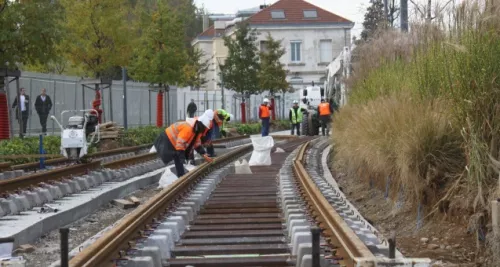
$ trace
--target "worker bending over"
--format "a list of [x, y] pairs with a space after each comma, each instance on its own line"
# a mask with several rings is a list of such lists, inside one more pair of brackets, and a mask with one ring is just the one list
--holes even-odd
[[318, 107], [318, 112], [322, 128], [322, 135], [325, 136], [325, 128], [326, 130], [326, 134], [329, 135], [329, 131], [328, 127], [331, 119], [331, 115], [333, 111], [329, 103], [324, 100], [326, 99], [322, 98], [320, 103]]
[[207, 162], [212, 162], [201, 145], [201, 137], [206, 133], [210, 126], [210, 123], [213, 118], [213, 110], [207, 110], [203, 115], [198, 118], [189, 118], [185, 121], [177, 122], [165, 129], [155, 141], [154, 145], [158, 155], [166, 166], [173, 159], [178, 177], [185, 175], [183, 162], [189, 158], [190, 153], [191, 155], [193, 149], [203, 156]]
[[297, 132], [297, 136], [300, 136], [300, 124], [302, 121], [303, 115], [301, 107], [300, 108], [297, 100], [294, 100], [293, 102], [293, 106], [290, 110], [289, 115], [289, 119], [291, 123], [291, 135], [294, 135], [294, 131], [296, 128]]
[[262, 123], [262, 128], [261, 133], [263, 137], [269, 135], [270, 119], [270, 111], [269, 100], [266, 98], [264, 98], [263, 102], [259, 108], [259, 118], [261, 119]]
[[222, 109], [217, 109], [214, 113], [214, 117], [212, 121], [210, 129], [206, 135], [203, 139], [203, 143], [206, 145], [208, 154], [211, 158], [216, 156], [212, 142], [213, 140], [218, 139], [222, 136], [226, 137], [225, 124], [226, 122], [230, 121], [233, 116], [229, 113]]

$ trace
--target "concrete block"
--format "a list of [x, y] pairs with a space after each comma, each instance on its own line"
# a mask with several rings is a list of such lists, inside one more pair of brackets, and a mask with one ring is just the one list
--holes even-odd
[[25, 211], [31, 209], [32, 205], [31, 207], [30, 203], [26, 197], [27, 196], [21, 195], [16, 195], [18, 194], [11, 196], [11, 199], [13, 199], [18, 208], [19, 211]]
[[188, 218], [187, 222], [191, 222], [194, 218], [195, 212], [195, 207], [186, 205], [183, 204], [177, 208], [176, 212], [186, 212], [187, 214], [187, 218]]
[[3, 171], [4, 179], [10, 179], [15, 178], [15, 174], [14, 171], [5, 171], [4, 173]]
[[291, 214], [295, 213], [299, 213], [303, 214], [304, 212], [301, 206], [299, 205], [293, 204], [295, 205], [291, 205], [283, 207], [284, 212], [285, 214], [285, 218], [288, 218]]
[[140, 257], [151, 257], [151, 258], [153, 262], [153, 266], [162, 266], [161, 260], [160, 249], [159, 247], [149, 246], [145, 246], [147, 247], [138, 248], [137, 251], [137, 255]]
[[68, 179], [68, 184], [71, 188], [72, 194], [75, 194], [80, 192], [81, 190], [80, 186], [78, 182], [79, 181], [77, 181], [73, 179], [69, 180]]
[[17, 206], [13, 200], [7, 199], [0, 199], [0, 206], [6, 215], [9, 214], [14, 215], [19, 213], [21, 211], [19, 211]]
[[294, 227], [301, 226], [310, 226], [307, 220], [303, 219], [293, 219], [289, 221], [287, 221], [287, 228], [289, 236], [292, 236], [292, 231]]
[[104, 180], [106, 181], [110, 181], [113, 177], [113, 175], [111, 171], [109, 170], [105, 170], [101, 173], [103, 173]]
[[132, 257], [130, 258], [126, 261], [120, 261], [117, 265], [117, 266], [124, 267], [155, 267], [154, 262], [152, 257], [147, 256], [145, 257]]
[[59, 187], [52, 185], [48, 185], [47, 188], [51, 194], [54, 200], [55, 199], [59, 199], [63, 197], [63, 195]]
[[[301, 243], [298, 248], [297, 251], [297, 264], [300, 263], [299, 267], [312, 267], [312, 243], [310, 242], [308, 243]], [[307, 264], [307, 260], [304, 260], [304, 257], [309, 255], [310, 257], [311, 255], [311, 265], [305, 265]]]
[[24, 193], [30, 203], [31, 207], [34, 207], [41, 206], [43, 203], [40, 197], [38, 192], [34, 191], [29, 191]]
[[0, 173], [0, 180], [5, 180], [6, 178], [4, 174], [5, 173]]
[[186, 201], [190, 202], [194, 202], [195, 203], [197, 208], [196, 211], [198, 212], [203, 204], [205, 200], [201, 194], [191, 194], [187, 199], [186, 197]]
[[292, 237], [292, 255], [297, 256], [298, 256], [300, 244], [307, 243], [311, 244], [312, 240], [312, 234], [309, 232], [298, 232], [293, 236]]
[[[184, 232], [186, 227], [186, 223], [184, 219], [183, 221], [183, 217], [179, 216], [177, 216], [173, 215], [173, 216], [168, 217], [166, 221], [164, 222], [172, 222], [177, 223], [178, 227], [179, 236], [181, 236]], [[178, 241], [177, 239], [176, 241]]]
[[65, 196], [72, 194], [72, 192], [71, 188], [69, 184], [65, 182], [58, 182], [54, 184], [57, 186], [58, 186], [64, 197]]
[[93, 175], [91, 176], [94, 176], [97, 181], [99, 185], [104, 183], [105, 181], [106, 183], [106, 180], [104, 176], [104, 173], [102, 172], [95, 172], [91, 174]]
[[39, 194], [39, 195], [43, 203], [45, 203], [53, 201], [53, 197], [49, 190], [50, 189], [44, 188], [38, 188], [34, 190]]
[[162, 260], [165, 259], [169, 259], [171, 256], [171, 251], [168, 247], [169, 241], [168, 242], [168, 237], [167, 235], [157, 234], [155, 233], [151, 235], [146, 239], [145, 244], [147, 246], [151, 246], [160, 248], [160, 256]]
[[181, 217], [183, 221], [187, 224], [190, 220], [190, 217], [188, 212], [183, 210], [177, 210], [172, 213], [173, 216], [177, 216]]
[[87, 180], [83, 177], [77, 177], [73, 179], [75, 179], [78, 183], [80, 187], [81, 191], [83, 191], [88, 190], [90, 186], [89, 185]]
[[162, 223], [158, 226], [157, 231], [162, 230], [170, 230], [172, 233], [172, 237], [174, 242], [176, 242], [179, 240], [180, 240], [181, 233], [180, 229], [181, 227], [179, 223], [174, 221], [170, 221], [172, 222], [166, 222]]
[[0, 207], [0, 217], [2, 217], [6, 215], [8, 215], [6, 214], [8, 213], [3, 210], [1, 204]]

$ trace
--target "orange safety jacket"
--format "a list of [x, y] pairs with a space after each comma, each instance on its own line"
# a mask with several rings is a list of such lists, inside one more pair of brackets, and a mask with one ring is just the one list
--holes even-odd
[[[167, 136], [172, 144], [176, 150], [181, 151], [185, 151], [191, 143], [196, 135], [193, 128], [194, 124], [192, 124], [186, 121], [178, 122], [173, 124], [165, 130]], [[195, 142], [193, 148], [198, 148], [201, 144], [201, 138], [204, 134], [199, 134], [194, 142]], [[197, 120], [193, 120], [194, 122]]]
[[327, 115], [331, 115], [331, 113], [330, 104], [326, 102], [324, 103], [320, 103], [319, 106], [319, 115], [322, 116]]
[[259, 118], [263, 119], [264, 118], [269, 118], [270, 116], [270, 111], [268, 106], [263, 104], [259, 108]]

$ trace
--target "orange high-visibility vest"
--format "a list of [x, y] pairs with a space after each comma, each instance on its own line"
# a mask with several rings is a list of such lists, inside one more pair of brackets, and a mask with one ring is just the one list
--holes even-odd
[[330, 104], [326, 102], [324, 103], [320, 103], [319, 106], [319, 110], [320, 116], [329, 115], [331, 115], [330, 106]]
[[[185, 121], [177, 122], [173, 124], [165, 130], [165, 132], [175, 149], [181, 151], [187, 149], [189, 145], [193, 140], [195, 133], [193, 129], [193, 125]], [[200, 134], [195, 141], [193, 148], [195, 148], [201, 145], [201, 139], [202, 135]]]
[[269, 118], [270, 116], [270, 112], [269, 107], [265, 105], [261, 105], [260, 108], [260, 112], [261, 118]]

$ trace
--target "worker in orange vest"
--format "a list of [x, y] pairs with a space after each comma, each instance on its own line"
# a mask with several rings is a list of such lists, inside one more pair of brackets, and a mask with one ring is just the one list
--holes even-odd
[[328, 126], [330, 122], [333, 111], [329, 103], [324, 100], [326, 99], [322, 98], [320, 103], [318, 107], [318, 113], [322, 128], [322, 135], [325, 136], [325, 128], [326, 130], [326, 134], [329, 135], [329, 131]]
[[155, 141], [154, 145], [158, 155], [166, 166], [170, 161], [174, 161], [177, 177], [182, 177], [185, 173], [183, 162], [184, 163], [185, 159], [189, 159], [193, 149], [203, 156], [208, 163], [213, 161], [206, 153], [204, 149], [201, 145], [201, 139], [207, 132], [213, 119], [213, 110], [207, 110], [203, 115], [198, 118], [189, 118], [185, 121], [176, 122], [164, 130]]
[[270, 111], [269, 100], [266, 98], [264, 98], [263, 102], [259, 108], [259, 118], [260, 118], [262, 122], [262, 126], [261, 133], [263, 137], [269, 135], [270, 119]]

